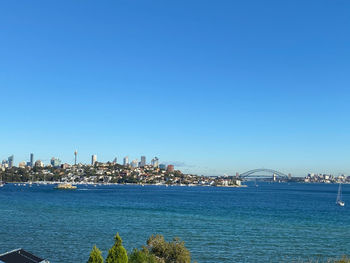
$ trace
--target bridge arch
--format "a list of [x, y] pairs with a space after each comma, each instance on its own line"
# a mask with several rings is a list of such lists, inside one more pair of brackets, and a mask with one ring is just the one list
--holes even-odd
[[243, 179], [248, 177], [256, 173], [261, 172], [269, 173], [274, 174], [278, 177], [281, 178], [288, 178], [288, 175], [285, 174], [281, 172], [272, 169], [268, 169], [262, 168], [260, 169], [256, 169], [245, 172], [239, 175], [239, 177]]

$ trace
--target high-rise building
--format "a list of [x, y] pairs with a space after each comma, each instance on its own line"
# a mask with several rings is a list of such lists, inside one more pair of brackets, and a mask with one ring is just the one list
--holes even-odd
[[158, 168], [159, 164], [159, 159], [156, 157], [154, 157], [151, 161], [151, 165], [154, 167]]
[[123, 161], [123, 165], [126, 166], [130, 165], [129, 164], [129, 159], [127, 155], [126, 157], [124, 157]]
[[166, 170], [167, 167], [166, 164], [160, 164], [159, 167], [161, 170]]
[[146, 157], [145, 156], [141, 156], [141, 159], [140, 166], [143, 167], [146, 165]]
[[113, 161], [113, 164], [116, 164], [117, 162], [117, 157], [115, 157]]
[[14, 164], [14, 155], [10, 155], [12, 156], [8, 157], [8, 162], [9, 168], [12, 168]]
[[77, 155], [78, 153], [76, 149], [74, 153], [75, 159], [75, 166], [77, 163]]
[[61, 166], [61, 160], [57, 158], [53, 157], [52, 157], [50, 162], [52, 166], [56, 168]]
[[134, 168], [137, 168], [138, 166], [138, 160], [136, 159], [131, 162], [131, 166]]
[[94, 166], [97, 161], [97, 155], [92, 155], [91, 165]]
[[32, 152], [30, 155], [30, 165], [28, 166], [33, 167], [34, 165], [34, 155]]

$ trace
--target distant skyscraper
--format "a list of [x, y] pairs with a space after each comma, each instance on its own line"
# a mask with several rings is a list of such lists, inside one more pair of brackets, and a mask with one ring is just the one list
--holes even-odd
[[117, 157], [115, 157], [113, 161], [113, 164], [116, 164], [117, 162]]
[[30, 155], [30, 167], [33, 167], [34, 165], [34, 155], [32, 152]]
[[141, 156], [141, 159], [140, 166], [143, 167], [146, 165], [146, 157], [145, 156]]
[[131, 162], [131, 166], [134, 168], [137, 168], [138, 166], [138, 160], [136, 159]]
[[78, 153], [76, 149], [74, 153], [75, 157], [75, 166], [77, 163], [77, 155]]
[[124, 156], [123, 162], [124, 167], [125, 166], [129, 165], [129, 159], [127, 155], [125, 158]]
[[57, 159], [59, 158], [52, 157], [51, 161], [50, 162], [52, 166], [56, 168], [61, 166], [61, 160]]
[[12, 168], [14, 164], [14, 155], [10, 155], [12, 156], [8, 157], [8, 162], [9, 168]]
[[154, 167], [158, 168], [159, 164], [159, 159], [156, 157], [154, 157], [151, 162], [151, 165]]
[[97, 161], [97, 155], [92, 155], [91, 165], [93, 165], [94, 166]]

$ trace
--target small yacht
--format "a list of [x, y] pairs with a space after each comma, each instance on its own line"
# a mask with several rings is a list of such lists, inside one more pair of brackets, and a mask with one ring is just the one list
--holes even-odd
[[342, 201], [342, 194], [341, 183], [340, 183], [338, 188], [338, 192], [336, 202], [336, 204], [342, 207], [346, 206], [345, 205], [345, 203], [346, 202]]

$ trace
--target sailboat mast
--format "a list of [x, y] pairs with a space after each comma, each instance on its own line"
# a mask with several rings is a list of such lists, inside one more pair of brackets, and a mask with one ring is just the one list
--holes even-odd
[[337, 202], [341, 201], [341, 184], [339, 184], [337, 197], [336, 202], [339, 203]]

